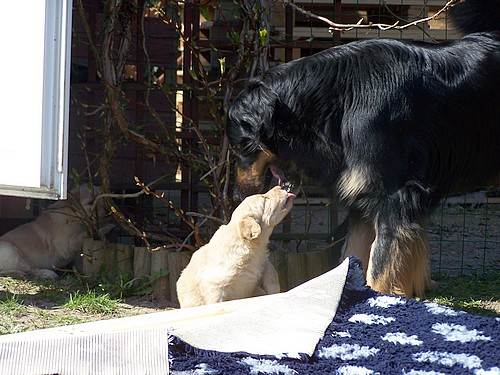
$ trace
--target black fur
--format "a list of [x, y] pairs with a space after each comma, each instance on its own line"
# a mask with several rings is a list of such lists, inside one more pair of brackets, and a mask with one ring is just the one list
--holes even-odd
[[[466, 36], [460, 40], [433, 44], [382, 39], [357, 41], [284, 64], [271, 69], [258, 78], [252, 79], [234, 101], [228, 113], [227, 134], [243, 168], [253, 163], [259, 150], [265, 148], [277, 156], [277, 162], [292, 164], [307, 175], [329, 187], [350, 210], [351, 234], [360, 221], [371, 225], [377, 235], [371, 250], [371, 277], [375, 279], [388, 269], [394, 251], [402, 251], [400, 235], [421, 237], [426, 220], [439, 201], [449, 193], [464, 191], [488, 184], [499, 173], [500, 159], [500, 32], [492, 30], [500, 25], [500, 0], [467, 0], [454, 8], [452, 16], [456, 23], [466, 31], [490, 31]], [[246, 196], [262, 188], [258, 180], [251, 186], [239, 186]], [[359, 183], [354, 190], [346, 189], [346, 180]], [[403, 275], [393, 275], [395, 283]]]

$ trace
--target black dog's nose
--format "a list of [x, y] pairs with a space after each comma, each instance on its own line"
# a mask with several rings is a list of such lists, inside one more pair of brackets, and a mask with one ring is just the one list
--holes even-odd
[[294, 188], [294, 187], [293, 183], [289, 181], [286, 181], [281, 184], [281, 188], [289, 193], [292, 193]]

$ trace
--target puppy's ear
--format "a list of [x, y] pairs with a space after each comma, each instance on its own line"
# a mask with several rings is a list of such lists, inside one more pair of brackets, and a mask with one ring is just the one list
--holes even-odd
[[261, 228], [254, 218], [248, 216], [244, 218], [243, 218], [241, 222], [239, 224], [239, 228], [241, 237], [246, 240], [251, 240], [255, 239], [259, 236], [261, 232]]

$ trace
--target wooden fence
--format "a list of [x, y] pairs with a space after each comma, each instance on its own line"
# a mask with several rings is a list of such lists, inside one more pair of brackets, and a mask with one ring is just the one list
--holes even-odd
[[[106, 275], [111, 281], [122, 275], [132, 275], [136, 282], [152, 280], [153, 293], [158, 300], [168, 300], [174, 305], [178, 305], [176, 290], [176, 282], [181, 272], [188, 264], [192, 253], [185, 251], [160, 250], [153, 252], [144, 247], [136, 247], [129, 245], [117, 244], [89, 239], [84, 242], [82, 261], [82, 272], [86, 275], [92, 277]], [[335, 267], [339, 263], [338, 254], [330, 248], [325, 248], [321, 250], [297, 253], [290, 253], [278, 250], [270, 252], [270, 258], [279, 275], [282, 292], [288, 290]]]

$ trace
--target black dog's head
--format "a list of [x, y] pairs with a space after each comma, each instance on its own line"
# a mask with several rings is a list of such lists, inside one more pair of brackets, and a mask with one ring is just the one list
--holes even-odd
[[246, 88], [241, 91], [234, 101], [228, 112], [226, 133], [237, 159], [236, 179], [237, 189], [236, 194], [243, 198], [249, 195], [263, 192], [266, 188], [266, 173], [269, 169], [277, 180], [281, 184], [285, 183], [280, 170], [282, 164], [277, 155], [276, 109], [279, 104], [279, 98], [270, 88], [265, 86], [262, 81], [256, 79], [250, 81]]

